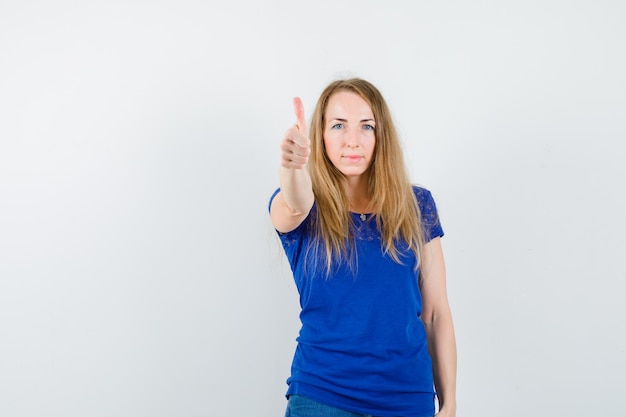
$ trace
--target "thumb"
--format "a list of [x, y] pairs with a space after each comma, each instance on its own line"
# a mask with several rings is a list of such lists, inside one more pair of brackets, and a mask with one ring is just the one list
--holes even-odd
[[304, 109], [304, 106], [301, 99], [299, 97], [295, 97], [293, 100], [294, 111], [296, 116], [296, 124], [299, 131], [306, 135], [307, 135], [307, 126]]

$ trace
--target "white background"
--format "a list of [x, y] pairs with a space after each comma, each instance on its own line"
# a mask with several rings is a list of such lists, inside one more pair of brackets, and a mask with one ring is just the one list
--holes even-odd
[[626, 412], [625, 237], [626, 4], [619, 0], [465, 1], [231, 1], [1, 1], [0, 6], [0, 415], [4, 417], [45, 416], [283, 416], [287, 376], [298, 328], [298, 302], [287, 264], [269, 222], [266, 203], [278, 183], [279, 139], [295, 120], [290, 99], [301, 96], [309, 113], [324, 85], [338, 77], [354, 75], [373, 81], [385, 95], [397, 122], [413, 180], [434, 192], [446, 234], [443, 240], [459, 350], [458, 417], [619, 415]]

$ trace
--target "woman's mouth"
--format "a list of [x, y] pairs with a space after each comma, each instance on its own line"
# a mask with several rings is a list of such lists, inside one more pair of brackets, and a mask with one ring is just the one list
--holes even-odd
[[363, 158], [362, 156], [358, 155], [345, 155], [343, 158], [349, 162], [354, 163], [361, 161]]

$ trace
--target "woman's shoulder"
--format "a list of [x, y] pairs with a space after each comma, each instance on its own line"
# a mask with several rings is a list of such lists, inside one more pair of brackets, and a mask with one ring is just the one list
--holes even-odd
[[418, 202], [422, 203], [433, 199], [431, 191], [423, 186], [414, 184], [412, 186], [413, 192]]
[[422, 186], [413, 185], [413, 190], [420, 210], [421, 220], [426, 228], [427, 232], [427, 241], [434, 237], [443, 236], [443, 230], [440, 223], [437, 207], [430, 190]]

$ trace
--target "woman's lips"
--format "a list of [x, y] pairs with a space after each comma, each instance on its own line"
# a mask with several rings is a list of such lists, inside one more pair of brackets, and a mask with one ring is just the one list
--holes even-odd
[[363, 157], [359, 155], [345, 155], [343, 158], [352, 163], [358, 162], [363, 159]]

